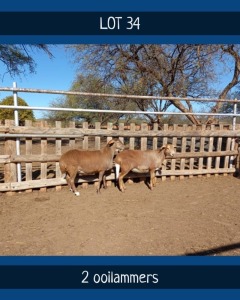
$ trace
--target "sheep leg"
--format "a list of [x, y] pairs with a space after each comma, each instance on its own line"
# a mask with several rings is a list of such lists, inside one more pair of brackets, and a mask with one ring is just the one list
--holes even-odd
[[123, 181], [124, 176], [130, 171], [124, 171], [126, 172], [122, 171], [119, 175], [119, 179], [118, 182], [120, 191], [123, 192], [126, 190], [126, 187]]
[[65, 177], [66, 180], [70, 191], [72, 191], [71, 183], [70, 182], [70, 178], [69, 174], [66, 174], [66, 179]]
[[152, 190], [156, 183], [155, 180], [155, 171], [154, 170], [150, 170], [150, 189]]
[[120, 164], [115, 163], [115, 185], [119, 184], [118, 183], [120, 170]]
[[156, 187], [156, 184], [157, 180], [156, 175], [154, 175], [153, 182], [153, 187]]
[[118, 183], [120, 191], [124, 192], [125, 189], [124, 188], [123, 177], [121, 173], [119, 174]]
[[156, 173], [157, 172], [153, 171], [153, 175], [152, 180], [153, 187], [156, 187], [157, 178], [156, 177]]
[[106, 178], [104, 178], [105, 176], [104, 175], [105, 171], [100, 171], [99, 174], [99, 180], [97, 189], [97, 193], [100, 193], [100, 191], [102, 180], [103, 182], [104, 187], [106, 184]]
[[75, 184], [75, 179], [77, 174], [77, 170], [73, 170], [71, 173], [70, 175], [69, 173], [69, 178], [70, 188], [76, 196], [79, 196], [80, 194], [77, 190]]
[[107, 189], [106, 176], [104, 173], [103, 178], [103, 188], [106, 189]]

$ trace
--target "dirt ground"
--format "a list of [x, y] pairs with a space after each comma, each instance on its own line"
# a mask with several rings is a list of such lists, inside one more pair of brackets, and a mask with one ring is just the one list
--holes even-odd
[[96, 194], [95, 189], [92, 185], [87, 189], [79, 188], [81, 195], [77, 197], [67, 190], [67, 186], [57, 192], [53, 190], [43, 193], [36, 191], [27, 194], [22, 193], [11, 196], [0, 194], [0, 255], [142, 255], [240, 255], [240, 179], [230, 176], [207, 177], [170, 181], [158, 181], [157, 187], [151, 192], [144, 183], [127, 184], [127, 191], [123, 194], [113, 185], [106, 190], [102, 190], [100, 195]]

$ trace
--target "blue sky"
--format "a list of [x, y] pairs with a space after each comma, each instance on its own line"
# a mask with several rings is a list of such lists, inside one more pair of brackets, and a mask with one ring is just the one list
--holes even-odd
[[[24, 76], [13, 78], [7, 74], [0, 78], [0, 86], [7, 87], [12, 87], [14, 80], [17, 84], [17, 87], [22, 88], [31, 88], [51, 90], [63, 90], [67, 91], [71, 89], [71, 85], [75, 78], [77, 73], [77, 66], [73, 62], [70, 52], [65, 50], [65, 45], [49, 46], [54, 57], [51, 60], [48, 55], [42, 51], [34, 50], [31, 54], [37, 65], [35, 73], [28, 73]], [[23, 98], [27, 102], [29, 106], [40, 106], [45, 107], [50, 106], [50, 102], [64, 96], [52, 94], [18, 93], [19, 97]], [[230, 72], [221, 77], [221, 82], [215, 82], [216, 88], [224, 86], [229, 80], [232, 75]], [[0, 100], [12, 94], [11, 92], [0, 92]], [[44, 112], [35, 110], [34, 114], [36, 118], [41, 118]], [[0, 75], [2, 75], [4, 69], [2, 69], [3, 65], [0, 64], [1, 71]]]
[[[69, 90], [77, 72], [76, 67], [72, 62], [69, 52], [66, 51], [64, 45], [58, 45], [51, 48], [51, 51], [55, 58], [50, 59], [48, 55], [42, 51], [38, 51], [34, 50], [31, 54], [37, 64], [36, 69], [36, 73], [28, 73], [24, 76], [18, 77], [13, 78], [6, 73], [3, 78], [0, 79], [0, 86], [5, 87], [12, 87], [14, 80], [17, 84], [17, 87], [22, 88], [34, 88], [38, 89], [61, 90]], [[55, 99], [59, 97], [59, 95], [51, 94], [20, 93], [19, 93], [19, 97], [23, 98], [28, 104], [30, 106], [49, 106], [50, 102]], [[11, 92], [0, 92], [0, 100], [12, 94]], [[41, 117], [42, 113], [41, 111], [35, 111], [34, 113], [37, 118]]]

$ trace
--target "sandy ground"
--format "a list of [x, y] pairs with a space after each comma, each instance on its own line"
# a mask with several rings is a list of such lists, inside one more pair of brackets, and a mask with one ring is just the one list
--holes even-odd
[[29, 193], [21, 193], [11, 196], [0, 194], [0, 255], [159, 255], [240, 255], [240, 179], [230, 176], [207, 177], [170, 181], [158, 181], [157, 187], [151, 192], [144, 183], [127, 184], [127, 191], [123, 194], [113, 185], [97, 194], [93, 185], [86, 189], [79, 188], [81, 195], [77, 197], [67, 190], [67, 186], [57, 192], [53, 190], [43, 193], [36, 191]]

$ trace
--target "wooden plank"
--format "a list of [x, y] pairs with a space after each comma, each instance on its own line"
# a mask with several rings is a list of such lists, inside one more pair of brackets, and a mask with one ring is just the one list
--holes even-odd
[[[73, 149], [75, 148], [75, 142], [76, 144], [75, 138], [72, 138], [72, 136], [69, 140], [69, 147]], [[75, 129], [76, 125], [74, 121], [70, 121], [69, 124], [69, 128], [71, 129]]]
[[[200, 141], [200, 152], [204, 152], [205, 142], [205, 137], [201, 136]], [[203, 176], [201, 175], [201, 170], [203, 170], [203, 157], [200, 157], [198, 163], [198, 170], [200, 170], [199, 177]], [[202, 125], [201, 131], [202, 133], [206, 132], [206, 125]]]
[[162, 171], [162, 175], [171, 176], [171, 175], [180, 176], [185, 175], [183, 176], [195, 175], [217, 174], [215, 173], [223, 174], [231, 174], [235, 172], [235, 170], [231, 168], [220, 168], [219, 170], [211, 169], [210, 170], [204, 169], [200, 170], [196, 169], [192, 170], [183, 170], [185, 171], [180, 170], [170, 171], [172, 170], [167, 170], [163, 172]]
[[[113, 128], [113, 123], [112, 122], [108, 122], [107, 125], [107, 130], [112, 130]], [[111, 136], [107, 136], [107, 143], [113, 138]]]
[[[191, 139], [190, 152], [192, 153], [196, 152], [195, 151], [196, 137], [192, 137]], [[195, 169], [194, 168], [195, 159], [194, 158], [190, 158], [189, 163], [189, 169], [191, 170]], [[196, 130], [196, 125], [193, 125], [191, 128], [191, 130]], [[192, 175], [188, 176], [191, 178], [194, 176]]]
[[[158, 138], [157, 137], [153, 137], [152, 145], [152, 149], [155, 150], [157, 150], [158, 144]], [[158, 130], [158, 123], [154, 123], [153, 126], [153, 130], [156, 131]]]
[[[8, 163], [4, 165], [4, 183], [10, 182], [17, 181], [17, 167], [16, 165], [11, 163]], [[5, 140], [4, 145], [4, 154], [9, 155], [16, 154], [16, 139], [7, 137]], [[12, 126], [14, 123], [14, 121], [12, 120], [5, 120], [5, 125], [8, 127]], [[15, 193], [9, 192], [6, 194], [10, 196], [14, 194]]]
[[[56, 162], [60, 160], [61, 155], [52, 154], [48, 154], [44, 155], [40, 154], [41, 155], [18, 155], [20, 156], [12, 155], [13, 156], [7, 155], [0, 155], [0, 162], [5, 163], [15, 163], [20, 162], [24, 163], [37, 162]], [[234, 156], [238, 155], [238, 151], [236, 150], [229, 150], [228, 151], [224, 151], [202, 152], [185, 152], [177, 153], [172, 157], [167, 157], [168, 161], [170, 158], [172, 161], [177, 158], [177, 159], [184, 158], [197, 158], [214, 157], [218, 157], [234, 155]]]
[[[172, 158], [171, 163], [171, 170], [175, 170], [176, 168], [176, 159], [174, 158]], [[177, 142], [177, 138], [175, 137], [173, 137], [172, 144], [177, 147]], [[176, 131], [177, 131], [178, 125], [176, 124], [173, 125], [173, 130]], [[175, 176], [174, 175], [170, 177], [171, 180], [175, 180]], [[178, 154], [176, 152], [175, 156]], [[176, 147], [176, 151], [177, 151], [177, 149]]]
[[[85, 135], [83, 141], [83, 150], [89, 150], [89, 139], [88, 135]], [[100, 145], [100, 137], [95, 137], [95, 149], [99, 149]], [[84, 134], [88, 129], [89, 125], [88, 122], [83, 122], [82, 125], [82, 127], [84, 131]], [[82, 188], [87, 189], [88, 187], [88, 182], [84, 182], [82, 185]], [[96, 131], [99, 127], [99, 122], [96, 122], [95, 125], [95, 129]]]
[[11, 196], [13, 193], [11, 191], [11, 183], [0, 183], [0, 192], [8, 192], [6, 194]]
[[[167, 158], [163, 163], [162, 167], [162, 171], [166, 170], [166, 166], [168, 162]], [[163, 138], [163, 144], [161, 145], [166, 145], [168, 142], [168, 138], [169, 137], [165, 136]], [[168, 131], [168, 124], [164, 124], [163, 127], [163, 129], [165, 132]], [[161, 176], [161, 180], [164, 181], [166, 180], [166, 176]]]
[[[182, 137], [181, 148], [181, 152], [184, 153], [186, 152], [186, 137]], [[186, 160], [185, 158], [181, 158], [180, 163], [180, 170], [183, 171], [185, 170], [185, 166]], [[183, 131], [187, 131], [187, 126], [185, 123], [183, 126], [183, 130], [182, 128]], [[181, 175], [180, 178], [180, 180], [184, 179], [185, 177]]]
[[[100, 129], [98, 132], [93, 129], [89, 129], [82, 132], [82, 129], [77, 129], [80, 131], [73, 133], [75, 132], [70, 131], [66, 134], [66, 128], [62, 133], [58, 132], [54, 133], [49, 128], [50, 133], [46, 132], [38, 133], [11, 133], [11, 137], [30, 137], [34, 138], [41, 137], [52, 137], [57, 138], [55, 137], [64, 138], [82, 138], [85, 136], [106, 136], [119, 137], [117, 136], [126, 137], [132, 137], [130, 136], [137, 137], [161, 137], [168, 136], [169, 138], [174, 136], [181, 137], [185, 136], [186, 137], [193, 137], [191, 136], [200, 137], [202, 136], [207, 137], [219, 137], [217, 136], [237, 138], [240, 137], [240, 131], [230, 131], [224, 130], [221, 135], [218, 131], [212, 132], [209, 130], [205, 132], [198, 131], [190, 133], [190, 131], [186, 132], [180, 132], [182, 131], [177, 132], [169, 131], [166, 132], [162, 131], [157, 132], [153, 131], [142, 133], [142, 135], [140, 131], [136, 131], [135, 133], [131, 134], [131, 132], [127, 130], [125, 131], [110, 130], [104, 129]], [[0, 137], [4, 137], [9, 134], [0, 134]]]
[[[41, 167], [41, 179], [46, 179], [47, 177], [47, 163], [43, 162], [42, 161], [40, 165]], [[41, 141], [41, 155], [47, 155], [47, 140], [46, 138], [42, 138]], [[46, 192], [46, 188], [44, 187], [40, 189], [40, 192]]]
[[[170, 133], [174, 132], [172, 130], [168, 130], [168, 124], [164, 124], [163, 127], [163, 132], [167, 133], [165, 132], [172, 132]], [[163, 145], [166, 145], [168, 142], [168, 135], [164, 134], [166, 135], [163, 135]]]
[[[26, 138], [25, 142], [26, 150], [25, 152], [27, 157], [30, 157], [32, 154], [32, 138]], [[28, 181], [32, 180], [32, 162], [27, 162], [26, 165], [26, 181]], [[30, 120], [26, 120], [25, 122], [25, 126], [32, 126], [32, 121]], [[25, 192], [32, 192], [32, 189], [30, 189]]]
[[[107, 130], [112, 130], [113, 128], [113, 123], [112, 122], [108, 122], [107, 125]], [[109, 179], [106, 183], [109, 188], [112, 184], [112, 181], [110, 180]], [[108, 136], [107, 138], [107, 142], [108, 142], [113, 138]]]
[[[224, 168], [228, 168], [230, 159], [230, 156], [225, 156], [224, 161]], [[231, 144], [232, 140], [229, 136], [227, 139], [226, 148], [227, 151], [231, 149]], [[225, 174], [223, 175], [228, 175], [226, 174]]]
[[30, 162], [56, 162], [60, 160], [61, 155], [51, 154], [41, 154], [39, 155], [36, 154], [32, 155], [20, 155], [18, 156], [14, 155], [10, 156], [10, 161], [14, 163], [21, 162], [25, 163]]
[[[214, 138], [212, 137], [209, 138], [208, 148], [208, 152], [212, 152], [213, 150], [213, 144]], [[212, 168], [212, 157], [208, 157], [207, 160], [207, 168], [208, 170]], [[211, 130], [214, 131], [215, 129], [215, 125], [211, 125]], [[210, 177], [211, 175], [212, 174], [207, 174], [207, 177]]]
[[[130, 137], [129, 140], [129, 148], [130, 150], [134, 150], [135, 148], [135, 139], [134, 137]], [[135, 123], [131, 123], [130, 126], [130, 132], [134, 132], [136, 128]], [[133, 181], [130, 177], [127, 181], [128, 184], [133, 184]]]
[[[55, 143], [55, 151], [56, 155], [57, 155], [61, 156], [62, 152], [62, 142], [61, 138], [56, 138]], [[55, 165], [55, 176], [56, 178], [60, 178], [62, 175], [61, 171], [60, 170], [59, 162], [56, 162]], [[62, 122], [60, 121], [56, 121], [55, 123], [55, 127], [57, 128], [61, 128], [62, 126]], [[61, 185], [57, 186], [55, 187], [56, 191], [60, 191], [61, 189]]]
[[[198, 158], [213, 157], [224, 156], [237, 155], [237, 150], [228, 150], [226, 151], [218, 151], [208, 152], [204, 151], [202, 152], [195, 152], [191, 153], [191, 152], [180, 153], [176, 153], [174, 157], [179, 158], [183, 157], [186, 158]], [[168, 159], [171, 159], [171, 157], [168, 157]]]
[[[217, 140], [217, 152], [220, 152], [222, 148], [222, 137], [218, 137]], [[220, 156], [217, 156], [215, 160], [215, 168], [217, 171], [220, 167]], [[219, 126], [220, 131], [221, 130], [223, 129], [223, 125], [221, 123]], [[215, 176], [217, 177], [218, 175], [216, 172]]]
[[[232, 156], [230, 156], [230, 161], [229, 165], [230, 169], [232, 166], [233, 168], [235, 164], [236, 167], [236, 157]], [[238, 139], [232, 139], [231, 141], [231, 145], [230, 149], [232, 150], [236, 150], [238, 146], [236, 143], [236, 140]]]
[[[11, 163], [7, 163], [5, 164], [4, 165], [4, 182], [7, 183], [15, 182], [17, 179], [17, 169], [16, 164]], [[4, 153], [11, 156], [12, 154], [16, 155], [16, 141], [13, 139], [8, 138], [8, 139], [5, 140], [4, 149]], [[12, 195], [11, 191], [8, 195]]]
[[118, 132], [117, 130], [119, 139], [124, 145], [124, 140], [125, 134], [126, 130], [125, 132], [125, 127], [124, 123], [119, 123], [119, 128]]
[[[217, 152], [220, 152], [222, 147], [222, 139], [223, 138], [219, 137], [217, 139]], [[217, 156], [215, 160], [215, 169], [219, 169], [220, 165], [220, 156]], [[214, 175], [217, 176], [218, 176], [218, 174]]]
[[148, 132], [148, 124], [144, 123], [142, 123], [141, 126], [141, 132], [143, 133], [141, 139], [141, 150], [147, 150], [147, 137], [145, 137], [149, 135], [145, 133]]
[[68, 137], [69, 136], [83, 137], [84, 135], [89, 136], [118, 136], [127, 137], [131, 136], [136, 137], [162, 137], [166, 136], [171, 137], [193, 137], [191, 136], [199, 137], [203, 136], [204, 137], [240, 137], [240, 129], [234, 131], [226, 130], [217, 130], [213, 132], [210, 129], [206, 130], [197, 130], [181, 131], [165, 130], [167, 129], [162, 130], [140, 131], [136, 131], [132, 134], [130, 131], [119, 128], [119, 131], [115, 130], [101, 129], [97, 130], [93, 129], [79, 128], [60, 128], [62, 129], [54, 128], [26, 127], [18, 126], [20, 127], [11, 126], [9, 127], [4, 127], [5, 132], [12, 134], [21, 134], [21, 138], [25, 134], [31, 134], [33, 137], [41, 135], [51, 135], [54, 137], [57, 135]]
[[0, 155], [0, 163], [2, 163], [6, 164], [11, 162], [11, 156], [9, 155]]
[[236, 162], [236, 169], [238, 176], [239, 179], [240, 177], [240, 145], [238, 148], [238, 154]]
[[[1, 124], [0, 128], [0, 132], [1, 134], [5, 134], [10, 132], [10, 126], [12, 125], [7, 126], [6, 123], [3, 127]], [[1, 121], [3, 121], [2, 119]]]
[[[9, 183], [17, 181], [17, 168], [16, 164], [10, 163], [6, 163], [8, 164], [4, 164], [4, 181], [5, 183]], [[8, 136], [5, 140], [4, 147], [4, 154], [7, 155], [16, 155], [16, 141], [14, 138], [10, 138]], [[11, 120], [5, 120], [6, 127], [11, 125], [13, 121]], [[9, 191], [8, 195], [12, 195], [14, 193], [10, 192]]]
[[[11, 191], [15, 191], [31, 189], [38, 188], [43, 188], [59, 185], [67, 185], [66, 180], [62, 178], [53, 178], [51, 179], [44, 179], [20, 182], [4, 183], [0, 183], [0, 192]], [[205, 169], [200, 170], [196, 169], [192, 170], [184, 170], [184, 176], [203, 174], [202, 175], [219, 173], [220, 174], [232, 174], [236, 171], [232, 168], [221, 168], [218, 170], [213, 169], [209, 170]], [[182, 175], [182, 170], [166, 170], [162, 172], [162, 176], [178, 176]], [[78, 179], [78, 183], [85, 183], [83, 182], [92, 183], [98, 181], [98, 178], [93, 176], [86, 176]], [[144, 174], [130, 173], [124, 178], [144, 178], [149, 177], [149, 174]], [[113, 172], [111, 175], [107, 176], [107, 180], [115, 180], [115, 175]], [[160, 176], [159, 174], [156, 175]]]
[[[135, 148], [135, 137], [133, 137], [131, 136], [129, 140], [129, 149], [134, 150]], [[130, 132], [133, 133], [134, 133], [136, 128], [135, 123], [131, 123], [130, 126]]]
[[[8, 185], [11, 185], [10, 190], [14, 191], [19, 190], [23, 190], [31, 188], [44, 188], [59, 185], [65, 185], [67, 184], [65, 179], [61, 178], [53, 178], [49, 179], [46, 179], [34, 180], [26, 182], [14, 182]], [[81, 177], [76, 180], [76, 182], [81, 184], [86, 183], [93, 183], [98, 181], [98, 178], [95, 176], [84, 176], [86, 177]], [[112, 173], [111, 175], [107, 177], [107, 180], [113, 180], [116, 176]], [[3, 191], [5, 185], [5, 191], [6, 189], [6, 185], [2, 184], [0, 184], [0, 191]]]
[[[101, 148], [101, 140], [100, 136], [95, 136], [95, 149], [100, 150]], [[95, 130], [99, 130], [101, 126], [101, 123], [99, 122], [95, 122]]]
[[[82, 146], [83, 150], [88, 150], [88, 138], [89, 140], [88, 135], [84, 135], [83, 144]], [[85, 134], [87, 129], [88, 129], [88, 122], [83, 122], [83, 123], [82, 125], [84, 134]]]

